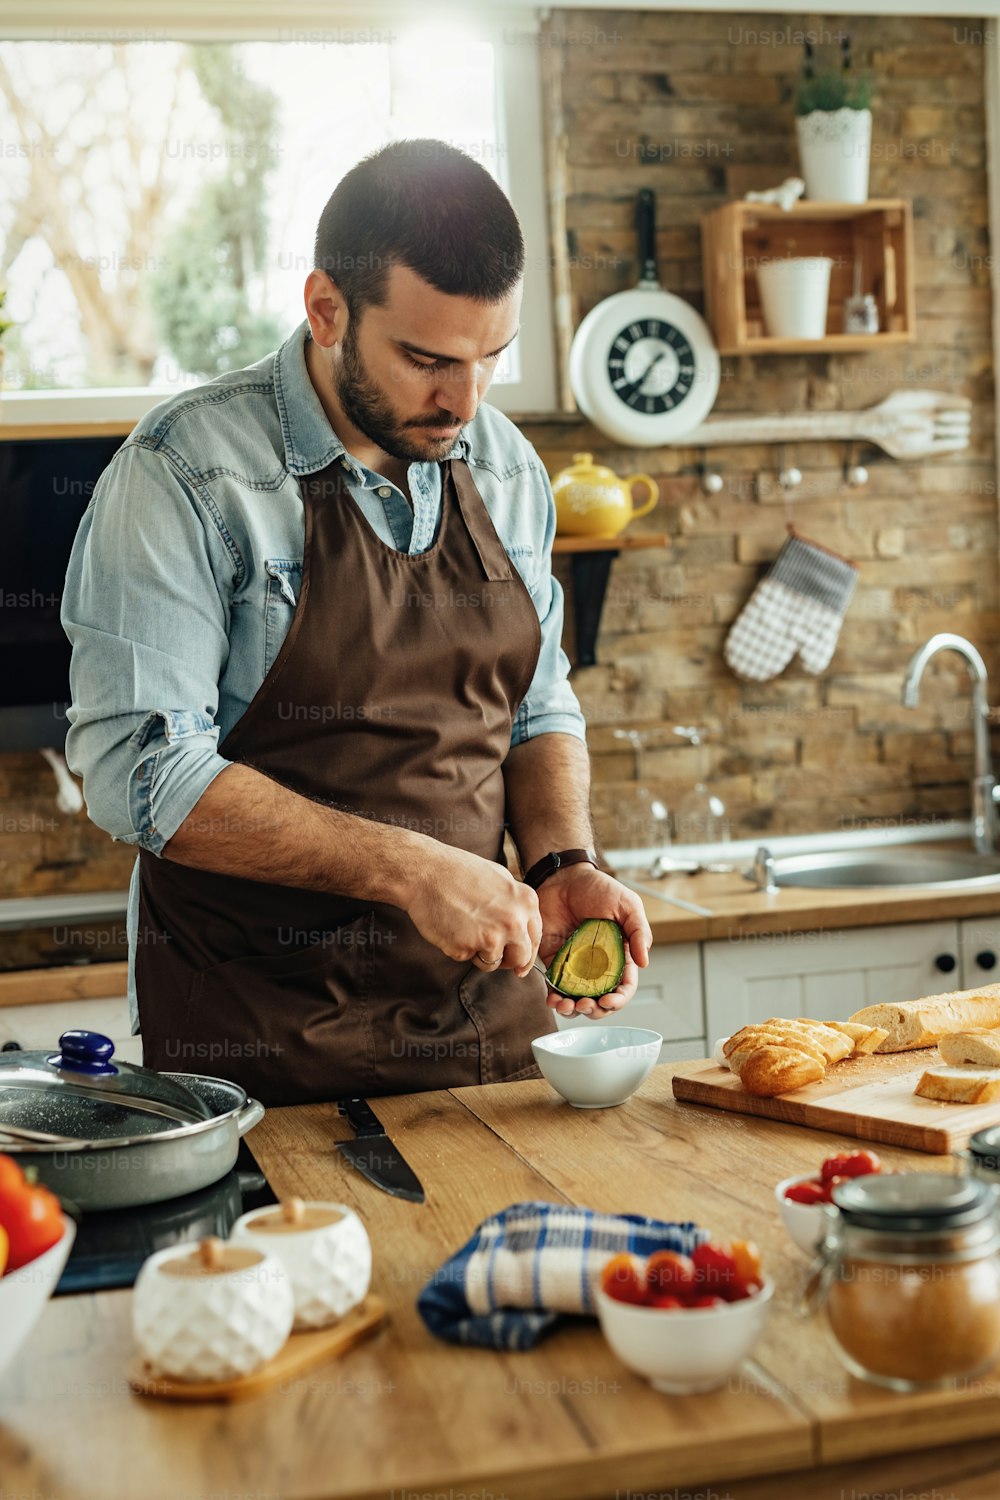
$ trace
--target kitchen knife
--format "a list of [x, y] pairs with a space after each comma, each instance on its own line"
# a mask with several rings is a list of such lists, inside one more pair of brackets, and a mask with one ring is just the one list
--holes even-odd
[[338, 1110], [350, 1121], [356, 1132], [355, 1140], [335, 1142], [336, 1148], [372, 1183], [394, 1196], [421, 1203], [425, 1201], [425, 1194], [420, 1181], [386, 1134], [381, 1123], [364, 1098], [352, 1098], [338, 1101]]

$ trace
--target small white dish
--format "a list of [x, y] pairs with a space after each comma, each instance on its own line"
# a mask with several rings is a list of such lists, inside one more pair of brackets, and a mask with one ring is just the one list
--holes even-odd
[[372, 1254], [369, 1237], [358, 1215], [347, 1205], [328, 1202], [304, 1202], [291, 1197], [280, 1206], [256, 1210], [242, 1216], [231, 1229], [230, 1244], [248, 1244], [262, 1252], [275, 1255], [283, 1263], [291, 1279], [295, 1300], [295, 1331], [331, 1326], [366, 1298], [371, 1282]]
[[[810, 1258], [815, 1255], [819, 1242], [825, 1237], [830, 1220], [826, 1204], [802, 1204], [786, 1198], [785, 1193], [789, 1187], [813, 1181], [816, 1174], [787, 1177], [775, 1187], [775, 1196], [778, 1203], [782, 1222], [789, 1236], [800, 1250]], [[837, 1211], [831, 1206], [832, 1213]]]
[[600, 1326], [613, 1352], [630, 1369], [648, 1379], [656, 1389], [669, 1394], [699, 1393], [719, 1388], [751, 1351], [765, 1324], [775, 1284], [771, 1279], [763, 1276], [761, 1288], [755, 1295], [714, 1308], [682, 1308], [666, 1309], [623, 1303], [612, 1298], [599, 1286], [594, 1290]]
[[64, 1230], [61, 1238], [39, 1257], [16, 1270], [9, 1272], [0, 1279], [0, 1372], [10, 1363], [37, 1321], [58, 1282], [75, 1239], [76, 1223], [64, 1215]]
[[608, 1108], [624, 1103], [646, 1078], [658, 1059], [663, 1039], [659, 1033], [641, 1028], [618, 1026], [587, 1026], [545, 1035], [531, 1042], [534, 1058], [549, 1084], [574, 1107], [585, 1109]]

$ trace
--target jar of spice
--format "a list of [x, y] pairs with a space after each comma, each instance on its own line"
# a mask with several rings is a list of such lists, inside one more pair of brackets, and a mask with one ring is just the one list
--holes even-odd
[[832, 1195], [838, 1212], [820, 1249], [820, 1261], [807, 1295], [813, 1309], [824, 1303], [841, 1360], [852, 1374], [893, 1390], [914, 1391], [945, 1386], [988, 1369], [1000, 1355], [1000, 1225], [997, 1188], [972, 1178], [933, 1173], [900, 1173], [856, 1178], [835, 1188]]

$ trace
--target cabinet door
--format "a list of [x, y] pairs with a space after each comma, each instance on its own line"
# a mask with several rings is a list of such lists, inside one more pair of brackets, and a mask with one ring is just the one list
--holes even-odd
[[974, 988], [978, 985], [1000, 983], [1000, 918], [988, 916], [979, 918], [967, 918], [959, 921], [960, 981], [956, 978], [954, 988]]
[[[698, 944], [660, 945], [652, 950], [648, 967], [640, 971], [637, 993], [626, 1007], [608, 1017], [607, 1025], [644, 1027], [661, 1033], [666, 1043], [696, 1042], [699, 1049], [704, 1048], [705, 1028], [702, 998], [701, 970]], [[565, 1018], [557, 1016], [557, 1025], [560, 1030], [575, 1026], [594, 1024], [585, 1017]], [[665, 1044], [660, 1061], [681, 1060]], [[695, 1050], [687, 1056], [704, 1056], [703, 1050]]]
[[[958, 923], [947, 921], [861, 929], [746, 936], [704, 944], [705, 998], [709, 1045], [747, 1024], [773, 1016], [842, 1020], [868, 1004], [913, 999], [958, 986]], [[946, 974], [937, 964], [951, 959], [953, 966]]]

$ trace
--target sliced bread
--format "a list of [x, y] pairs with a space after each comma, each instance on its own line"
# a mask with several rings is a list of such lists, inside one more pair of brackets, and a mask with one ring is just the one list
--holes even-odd
[[927, 997], [913, 1001], [877, 1004], [859, 1010], [848, 1019], [852, 1022], [885, 1029], [889, 1035], [875, 1050], [881, 1054], [934, 1046], [942, 1037], [975, 1028], [991, 1028], [1000, 1025], [1000, 983], [976, 989]]
[[987, 1029], [974, 1029], [943, 1037], [937, 1045], [945, 1064], [961, 1067], [969, 1065], [990, 1068], [1000, 1068], [1000, 1028], [995, 1030]]
[[925, 1071], [916, 1086], [915, 1093], [919, 1096], [943, 1102], [967, 1105], [980, 1104], [1000, 1100], [1000, 1069], [986, 1070], [973, 1070], [956, 1067], [941, 1067]]
[[825, 1025], [840, 1032], [853, 1042], [853, 1056], [861, 1056], [873, 1053], [888, 1036], [888, 1031], [882, 1028], [851, 1022], [827, 1021]]

